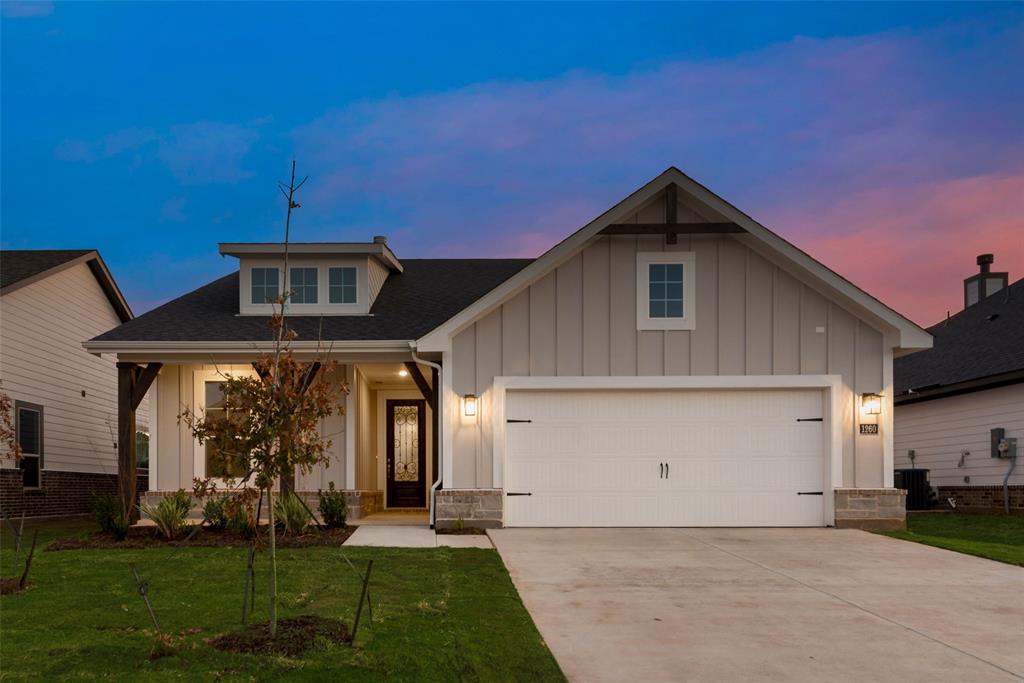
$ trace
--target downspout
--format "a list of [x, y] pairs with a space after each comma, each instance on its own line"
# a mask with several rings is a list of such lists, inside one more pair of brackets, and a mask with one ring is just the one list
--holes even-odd
[[1010, 458], [1010, 466], [1004, 478], [1003, 483], [1004, 510], [1006, 513], [1010, 513], [1009, 492], [1009, 481], [1011, 476], [1015, 469], [1017, 461], [1017, 456], [1015, 455]]
[[[432, 485], [430, 489], [430, 505], [429, 522], [430, 528], [434, 528], [436, 515], [435, 508], [436, 492], [439, 488], [443, 480], [443, 435], [438, 433], [436, 441], [438, 451], [436, 455], [437, 465], [436, 481]], [[421, 358], [417, 355], [415, 342], [410, 341], [409, 345], [413, 361], [427, 366], [437, 370], [437, 382], [441, 381], [441, 374], [443, 369], [441, 365]], [[443, 406], [443, 393], [439, 387], [434, 387], [437, 397], [437, 426], [439, 433], [443, 422], [444, 411]]]

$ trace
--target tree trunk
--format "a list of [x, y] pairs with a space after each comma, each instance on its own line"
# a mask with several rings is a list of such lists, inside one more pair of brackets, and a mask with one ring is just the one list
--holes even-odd
[[277, 578], [276, 555], [276, 539], [275, 516], [272, 486], [267, 488], [267, 494], [269, 513], [269, 522], [270, 526], [269, 531], [270, 544], [271, 576], [269, 583], [269, 591], [270, 633], [272, 637], [276, 635], [277, 621]]

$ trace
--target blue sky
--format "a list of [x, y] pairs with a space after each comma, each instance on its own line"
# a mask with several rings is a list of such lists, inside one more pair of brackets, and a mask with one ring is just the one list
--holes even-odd
[[1024, 9], [1015, 4], [465, 4], [2, 3], [2, 245], [7, 248], [100, 248], [137, 314], [232, 270], [236, 263], [216, 256], [217, 241], [280, 240], [284, 206], [276, 189], [293, 155], [310, 178], [295, 225], [295, 239], [345, 241], [387, 234], [400, 257], [536, 255], [669, 166], [677, 166], [917, 321], [929, 324], [957, 306], [959, 279], [971, 272], [974, 254], [991, 250], [1015, 278], [1024, 270]]

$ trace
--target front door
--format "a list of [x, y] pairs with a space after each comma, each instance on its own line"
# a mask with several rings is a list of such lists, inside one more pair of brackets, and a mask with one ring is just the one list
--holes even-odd
[[421, 400], [386, 400], [387, 434], [386, 491], [388, 507], [426, 507], [426, 430], [425, 401]]

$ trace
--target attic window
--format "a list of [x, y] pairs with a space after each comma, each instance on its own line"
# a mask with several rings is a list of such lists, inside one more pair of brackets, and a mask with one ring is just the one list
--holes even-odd
[[329, 269], [329, 303], [334, 304], [353, 304], [357, 303], [357, 279], [356, 275], [357, 271], [355, 267], [333, 267]]
[[672, 252], [637, 253], [637, 329], [642, 330], [695, 329], [695, 252], [670, 251]]

